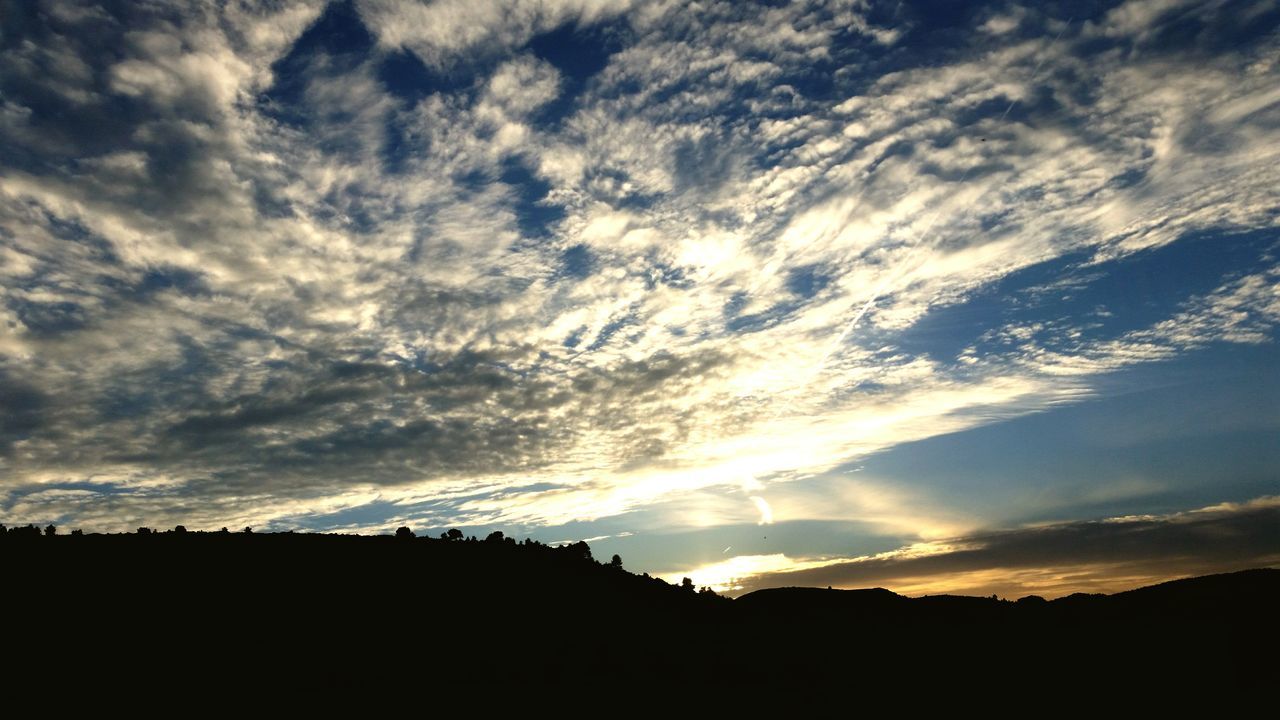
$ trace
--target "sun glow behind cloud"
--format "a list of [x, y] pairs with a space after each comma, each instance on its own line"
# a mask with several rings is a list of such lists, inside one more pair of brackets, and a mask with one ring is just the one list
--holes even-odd
[[[1280, 509], [1280, 497], [1262, 497], [1246, 503], [1228, 503], [1172, 514], [1105, 518], [1099, 521], [1044, 523], [1013, 529], [911, 544], [892, 551], [851, 558], [793, 558], [782, 554], [737, 556], [664, 576], [674, 584], [689, 576], [695, 585], [734, 595], [768, 586], [823, 585], [843, 590], [885, 585], [904, 595], [952, 594], [985, 595], [993, 593], [1013, 598], [1033, 594], [1051, 598], [1076, 592], [1117, 592], [1185, 576], [1263, 566], [1280, 566], [1280, 552], [1275, 545]], [[1168, 554], [1169, 544], [1181, 545], [1179, 554]]]
[[[766, 555], [740, 555], [685, 571], [668, 573], [663, 577], [674, 584], [680, 583], [684, 577], [689, 577], [697, 587], [709, 587], [716, 592], [735, 595], [747, 588], [750, 583], [773, 573], [788, 573], [822, 568], [841, 563], [855, 563], [873, 561], [890, 561], [922, 558], [957, 551], [957, 546], [948, 541], [919, 542], [893, 551], [855, 558], [830, 558], [808, 559], [793, 558], [781, 553]], [[938, 588], [940, 583], [955, 582], [949, 578], [933, 578], [926, 582], [902, 588], [901, 592], [907, 594], [923, 587]]]
[[723, 561], [695, 568], [686, 572], [676, 572], [667, 574], [662, 578], [673, 584], [680, 584], [687, 576], [697, 588], [707, 587], [718, 593], [733, 593], [743, 588], [743, 581], [755, 576], [770, 572], [798, 570], [825, 565], [823, 561], [800, 561], [780, 553], [769, 555], [747, 555], [735, 556]]

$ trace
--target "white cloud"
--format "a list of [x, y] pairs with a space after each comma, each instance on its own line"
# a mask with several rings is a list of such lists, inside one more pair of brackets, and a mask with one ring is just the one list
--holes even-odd
[[586, 26], [625, 12], [633, 3], [629, 0], [520, 0], [508, 3], [475, 2], [471, 0], [444, 0], [436, 2], [388, 2], [384, 0], [361, 0], [358, 4], [361, 18], [369, 25], [381, 44], [392, 47], [408, 47], [426, 62], [440, 64], [455, 59], [457, 54], [478, 49], [496, 53], [510, 50], [526, 42], [538, 33], [551, 30], [564, 23]]
[[[699, 504], [697, 523], [752, 511], [747, 497], [767, 497], [778, 520], [820, 514], [822, 507], [773, 490], [871, 452], [1090, 396], [1092, 376], [1222, 342], [1270, 342], [1277, 316], [1275, 270], [1239, 276], [1152, 326], [1115, 337], [1082, 337], [1079, 323], [1009, 326], [1002, 352], [947, 362], [894, 348], [896, 335], [1017, 271], [1073, 253], [1089, 253], [1098, 267], [1197, 230], [1275, 227], [1276, 148], [1274, 40], [1194, 62], [1158, 55], [1078, 54], [1075, 31], [1023, 40], [1015, 30], [1040, 19], [1032, 9], [984, 19], [987, 36], [940, 61], [864, 78], [897, 35], [844, 6], [794, 2], [758, 17], [728, 2], [692, 8], [656, 3], [368, 3], [357, 6], [380, 45], [371, 57], [297, 78], [300, 126], [263, 98], [292, 43], [322, 11], [317, 3], [267, 13], [239, 3], [120, 31], [121, 58], [80, 64], [51, 37], [3, 56], [7, 76], [35, 78], [41, 62], [53, 68], [41, 89], [88, 108], [106, 92], [136, 115], [60, 130], [14, 94], [0, 106], [0, 139], [41, 161], [11, 160], [0, 176], [0, 273], [6, 277], [0, 335], [3, 371], [39, 390], [43, 428], [16, 439], [0, 467], [13, 488], [128, 476], [166, 491], [119, 494], [95, 514], [68, 495], [38, 495], [9, 510], [103, 522], [115, 511], [157, 526], [187, 509], [176, 497], [200, 495], [208, 522], [257, 525], [350, 507], [375, 496], [410, 503], [440, 502], [472, 522], [552, 523], [624, 513], [674, 497], [729, 489], [734, 502]], [[568, 22], [585, 29], [616, 19], [626, 31], [608, 65], [570, 97], [561, 71], [523, 49], [530, 38]], [[884, 488], [863, 488], [836, 509], [922, 535], [972, 522]], [[406, 102], [378, 79], [380, 53], [404, 47], [435, 68], [480, 72], [475, 85]], [[1136, 38], [1165, 8], [1147, 3], [1116, 13], [1080, 34]], [[841, 59], [825, 91], [804, 86], [850, 26], [873, 48]], [[545, 197], [507, 181], [515, 167], [546, 186]], [[571, 272], [563, 253], [587, 247], [590, 272]], [[758, 476], [764, 490], [739, 493], [743, 474]], [[538, 114], [563, 99], [556, 123]]]

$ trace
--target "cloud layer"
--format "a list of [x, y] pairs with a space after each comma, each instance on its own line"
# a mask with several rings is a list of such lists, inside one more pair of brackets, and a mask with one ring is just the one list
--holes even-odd
[[[789, 518], [770, 492], [891, 447], [1098, 396], [1103, 376], [1222, 344], [1271, 345], [1280, 315], [1276, 233], [1280, 110], [1277, 11], [1263, 3], [1126, 2], [1080, 17], [1065, 8], [998, 3], [944, 14], [906, 4], [813, 1], [758, 8], [732, 2], [384, 3], [223, 4], [12, 3], [0, 34], [0, 507], [14, 522], [65, 522], [100, 530], [150, 525], [381, 528], [402, 524], [536, 527], [615, 517], [674, 502], [667, 528]], [[867, 483], [810, 513], [855, 517], [926, 538], [983, 524], [930, 507], [929, 498]], [[1205, 243], [1244, 248], [1226, 264], [1131, 311], [1116, 293], [1097, 290], [1126, 269]], [[967, 311], [990, 322], [952, 324]]]
[[1062, 523], [971, 535], [855, 559], [824, 563], [808, 563], [808, 569], [792, 570], [786, 561], [772, 563], [789, 571], [771, 574], [770, 562], [741, 563], [743, 574], [735, 578], [722, 573], [716, 578], [739, 592], [776, 586], [891, 587], [905, 594], [951, 593], [985, 595], [993, 593], [1012, 598], [1035, 594], [1048, 598], [1079, 592], [1115, 592], [1176, 578], [1280, 564], [1280, 501], [1271, 496], [1243, 504], [1228, 504], [1163, 516], [1128, 516], [1095, 521]]

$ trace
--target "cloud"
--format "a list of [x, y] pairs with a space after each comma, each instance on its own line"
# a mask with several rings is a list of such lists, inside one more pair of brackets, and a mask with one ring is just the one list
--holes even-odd
[[406, 3], [362, 0], [358, 5], [361, 17], [384, 45], [411, 48], [420, 58], [431, 64], [441, 64], [455, 60], [458, 54], [479, 49], [488, 52], [509, 51], [527, 42], [537, 33], [551, 31], [563, 24], [589, 25], [625, 12], [633, 3], [629, 0], [561, 0], [545, 1], [522, 0], [504, 5], [453, 0], [429, 3]]
[[967, 593], [984, 595], [993, 592], [1012, 598], [1031, 593], [1051, 597], [1076, 591], [1114, 592], [1185, 576], [1280, 564], [1280, 499], [1267, 497], [1240, 504], [1225, 504], [1172, 515], [1109, 518], [1101, 521], [1055, 523], [1003, 531], [992, 531], [908, 547], [900, 550], [856, 559], [800, 562], [801, 569], [788, 571], [782, 562], [772, 562], [760, 572], [742, 572], [734, 585], [742, 592], [772, 586], [829, 586], [847, 588], [883, 586], [905, 594]]
[[[742, 476], [754, 472], [777, 514], [817, 512], [815, 504], [783, 504], [772, 491], [889, 447], [1097, 396], [1100, 375], [1181, 355], [1216, 342], [1261, 344], [1275, 337], [1275, 267], [1265, 248], [1215, 279], [1216, 286], [1170, 299], [1162, 316], [1116, 333], [1079, 317], [1018, 317], [999, 332], [960, 339], [958, 356], [908, 344], [908, 334], [996, 285], [1069, 259], [1079, 286], [1198, 233], [1275, 227], [1275, 38], [1251, 34], [1231, 48], [1212, 40], [1240, 30], [1220, 11], [1135, 4], [1075, 22], [1032, 7], [974, 14], [972, 33], [956, 33], [909, 14], [891, 25], [855, 4], [806, 2], [759, 9], [732, 3], [386, 3], [369, 1], [255, 10], [239, 3], [126, 11], [88, 4], [31, 5], [0, 47], [0, 351], [0, 506], [8, 515], [110, 526], [116, 516], [152, 524], [288, 524], [376, 503], [392, 517], [534, 525], [619, 515], [703, 492], [739, 493]], [[867, 512], [926, 533], [956, 520], [912, 512], [907, 498]], [[1194, 61], [1160, 49], [1166, 25], [1194, 21], [1201, 37]], [[578, 68], [538, 40], [560, 31], [591, 63]], [[699, 519], [751, 510], [745, 494]]]
[[763, 497], [757, 496], [751, 496], [750, 499], [760, 513], [760, 519], [758, 524], [763, 525], [773, 524], [773, 514], [772, 509], [768, 502]]

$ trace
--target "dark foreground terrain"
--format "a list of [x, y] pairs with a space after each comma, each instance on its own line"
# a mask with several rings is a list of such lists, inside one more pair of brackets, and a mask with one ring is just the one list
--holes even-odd
[[939, 596], [910, 599], [882, 589], [848, 591], [793, 588], [760, 591], [732, 600], [628, 572], [619, 565], [593, 560], [587, 544], [553, 547], [494, 536], [484, 540], [291, 534], [174, 532], [112, 535], [51, 535], [24, 528], [0, 535], [6, 655], [23, 659], [7, 678], [11, 688], [56, 674], [72, 686], [156, 683], [210, 694], [258, 689], [309, 694], [482, 682], [497, 687], [534, 682], [546, 687], [601, 687], [652, 694], [722, 683], [747, 684], [761, 690], [800, 686], [875, 695], [927, 687], [930, 692], [1055, 693], [1124, 692], [1131, 696], [1196, 695], [1226, 690], [1239, 697], [1275, 690], [1280, 570], [1263, 569], [1177, 581], [1110, 596], [1077, 595], [1052, 601]]

